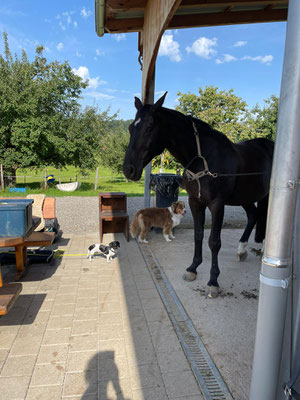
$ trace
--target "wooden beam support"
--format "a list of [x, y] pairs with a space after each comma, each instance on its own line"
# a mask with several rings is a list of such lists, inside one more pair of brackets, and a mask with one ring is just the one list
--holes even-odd
[[165, 0], [162, 2], [159, 0], [154, 0], [152, 1], [148, 1], [145, 9], [144, 18], [144, 22], [142, 34], [143, 52], [143, 65], [142, 88], [142, 94], [143, 100], [148, 98], [148, 93], [151, 80], [154, 74], [155, 64], [156, 59], [162, 35], [167, 27], [174, 14], [181, 2], [181, 0]]

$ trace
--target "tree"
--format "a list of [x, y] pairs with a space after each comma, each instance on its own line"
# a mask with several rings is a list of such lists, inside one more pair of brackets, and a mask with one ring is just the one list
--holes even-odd
[[15, 175], [16, 168], [22, 168], [50, 166], [61, 168], [69, 164], [83, 168], [95, 166], [97, 157], [96, 151], [98, 148], [97, 144], [104, 133], [103, 125], [110, 119], [107, 112], [96, 116], [96, 109], [90, 108], [81, 113], [79, 101], [82, 90], [88, 85], [80, 77], [74, 74], [68, 62], [60, 63], [58, 61], [48, 62], [44, 56], [42, 46], [37, 46], [35, 59], [30, 63], [24, 50], [20, 59], [15, 54], [13, 58], [9, 48], [7, 34], [4, 32], [4, 56], [0, 55], [0, 161], [3, 165], [6, 173]]
[[99, 160], [101, 160], [102, 148], [101, 144], [105, 142], [105, 138], [108, 130], [109, 124], [116, 118], [116, 114], [109, 116], [107, 111], [100, 113], [96, 107], [86, 107], [84, 111], [77, 112], [73, 117], [71, 123], [69, 124], [67, 134], [69, 142], [69, 151], [68, 155], [69, 161], [66, 157], [67, 164], [71, 164], [83, 170], [95, 168], [99, 164]]
[[258, 104], [254, 107], [248, 115], [246, 122], [248, 125], [249, 129], [251, 129], [255, 132], [257, 136], [262, 137], [269, 138], [267, 139], [275, 140], [276, 131], [278, 114], [279, 101], [279, 97], [273, 95], [264, 100], [264, 105], [261, 109]]
[[129, 142], [129, 135], [128, 126], [126, 130], [126, 124], [131, 121], [124, 122], [122, 123], [114, 123], [110, 124], [111, 128], [107, 131], [100, 144], [101, 153], [100, 162], [103, 166], [110, 168], [113, 172], [117, 173], [121, 173], [126, 150]]
[[200, 119], [208, 123], [215, 129], [222, 132], [230, 139], [235, 142], [246, 139], [250, 136], [246, 126], [243, 126], [242, 122], [245, 116], [247, 103], [233, 93], [233, 88], [228, 91], [220, 90], [217, 87], [209, 86], [204, 89], [200, 88], [198, 89], [199, 95], [188, 93], [186, 94], [178, 93], [179, 97], [179, 104], [176, 109], [186, 114]]

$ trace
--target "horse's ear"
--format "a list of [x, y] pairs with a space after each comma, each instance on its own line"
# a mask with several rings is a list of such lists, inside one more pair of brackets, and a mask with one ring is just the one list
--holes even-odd
[[140, 110], [141, 109], [143, 105], [141, 101], [138, 97], [135, 97], [135, 106], [137, 110]]
[[154, 109], [156, 109], [160, 108], [163, 104], [166, 96], [168, 92], [166, 91], [164, 95], [158, 100], [157, 101], [154, 105]]

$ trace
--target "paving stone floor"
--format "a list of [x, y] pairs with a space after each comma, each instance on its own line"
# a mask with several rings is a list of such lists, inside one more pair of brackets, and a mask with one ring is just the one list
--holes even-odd
[[[75, 399], [94, 400], [118, 399], [123, 400], [202, 400], [201, 394], [166, 311], [135, 241], [126, 242], [123, 234], [106, 234], [104, 243], [115, 238], [121, 242], [120, 255], [109, 264], [100, 255], [90, 262], [85, 255], [89, 245], [98, 241], [98, 232], [93, 234], [67, 234], [52, 248], [64, 251], [63, 257], [53, 259], [50, 264], [32, 264], [22, 280], [23, 289], [16, 303], [7, 315], [0, 318], [0, 398], [4, 400], [18, 399], [37, 400]], [[15, 265], [2, 267], [5, 281], [12, 281], [15, 271]]]

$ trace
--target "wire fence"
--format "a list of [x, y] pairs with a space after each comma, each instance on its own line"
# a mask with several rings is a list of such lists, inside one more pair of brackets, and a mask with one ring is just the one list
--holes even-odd
[[9, 191], [13, 196], [17, 191], [21, 194], [47, 193], [48, 195], [57, 196], [67, 195], [67, 190], [73, 193], [77, 196], [81, 195], [86, 196], [95, 195], [95, 191], [108, 192], [124, 192], [131, 196], [141, 196], [144, 192], [144, 178], [137, 182], [127, 181], [124, 176], [117, 175], [99, 174], [92, 170], [90, 174], [75, 174], [69, 173], [58, 174], [58, 173], [46, 175], [42, 173], [29, 173], [13, 175], [3, 174], [1, 178], [1, 185], [0, 189], [2, 196], [9, 195]]

